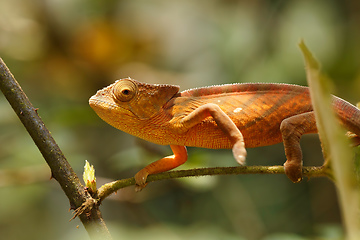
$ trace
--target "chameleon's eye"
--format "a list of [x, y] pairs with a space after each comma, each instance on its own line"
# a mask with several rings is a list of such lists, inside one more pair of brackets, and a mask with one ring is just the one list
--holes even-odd
[[126, 102], [131, 100], [135, 95], [137, 91], [137, 86], [133, 81], [126, 79], [122, 80], [121, 80], [116, 83], [113, 90], [113, 93], [116, 99], [122, 102]]

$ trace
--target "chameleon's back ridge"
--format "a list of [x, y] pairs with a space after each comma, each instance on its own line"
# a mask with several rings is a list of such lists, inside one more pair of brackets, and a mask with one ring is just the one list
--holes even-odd
[[234, 93], [255, 92], [263, 92], [263, 91], [267, 92], [271, 91], [286, 92], [301, 92], [308, 91], [307, 87], [292, 84], [278, 83], [237, 83], [233, 84], [229, 84], [215, 85], [204, 87], [189, 89], [181, 92], [182, 96], [194, 97], [214, 95], [221, 94], [231, 93], [236, 94]]

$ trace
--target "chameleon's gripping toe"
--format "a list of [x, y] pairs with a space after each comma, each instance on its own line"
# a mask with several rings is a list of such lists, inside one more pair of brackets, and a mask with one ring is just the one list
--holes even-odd
[[136, 184], [135, 187], [135, 191], [138, 192], [142, 190], [142, 189], [146, 187], [147, 184], [146, 181], [149, 174], [148, 173], [145, 169], [140, 170], [135, 176], [134, 176]]
[[297, 183], [301, 181], [302, 179], [302, 161], [300, 162], [295, 162], [287, 161], [284, 163], [284, 167], [285, 173], [290, 180], [295, 183]]
[[142, 169], [135, 175], [136, 187], [135, 191], [139, 191], [142, 189], [147, 185], [146, 180], [147, 182], [147, 177], [151, 174], [153, 174], [165, 172], [175, 168], [183, 164], [187, 161], [187, 151], [185, 146], [174, 145], [170, 145], [171, 148], [174, 154], [170, 156], [165, 157], [154, 162], [153, 162]]

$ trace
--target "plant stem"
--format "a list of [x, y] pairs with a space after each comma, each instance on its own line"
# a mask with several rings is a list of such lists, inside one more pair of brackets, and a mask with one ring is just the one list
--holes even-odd
[[[194, 177], [216, 175], [224, 175], [247, 174], [284, 174], [284, 166], [241, 166], [237, 167], [226, 167], [206, 168], [172, 171], [157, 174], [149, 175], [147, 179], [147, 182], [159, 181], [160, 180], [180, 178], [187, 177]], [[132, 178], [125, 179], [119, 180], [105, 184], [98, 189], [98, 196], [100, 201], [104, 200], [106, 197], [120, 189], [128, 186], [135, 185], [135, 180], [136, 179]], [[303, 175], [309, 177], [315, 177], [326, 176], [332, 179], [331, 171], [328, 166], [322, 166], [318, 167], [303, 167]]]
[[[52, 177], [57, 180], [70, 201], [71, 208], [77, 208], [84, 202], [91, 197], [85, 190], [79, 179], [68, 162], [65, 157], [38, 114], [36, 109], [35, 109], [2, 59], [0, 57], [0, 86], [1, 90], [17, 115], [23, 124], [35, 143], [49, 166], [51, 170]], [[110, 234], [102, 218], [98, 207], [94, 207], [90, 213], [80, 215], [80, 218], [91, 237], [96, 235], [93, 233], [101, 233], [102, 239], [111, 239]]]

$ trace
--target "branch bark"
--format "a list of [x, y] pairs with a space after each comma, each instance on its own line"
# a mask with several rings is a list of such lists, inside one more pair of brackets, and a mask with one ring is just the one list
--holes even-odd
[[[2, 59], [0, 57], [0, 86], [1, 90], [17, 115], [23, 124], [35, 143], [49, 166], [51, 170], [52, 177], [58, 181], [61, 187], [70, 201], [71, 208], [75, 209], [81, 206], [83, 202], [84, 202], [92, 197], [84, 190], [84, 187], [68, 162], [47, 128], [37, 113], [37, 112]], [[79, 216], [89, 234], [92, 239], [97, 239], [99, 235], [104, 239], [111, 239], [111, 236], [103, 220], [98, 207], [99, 206], [92, 208], [90, 212], [82, 214]]]
[[[247, 174], [284, 174], [284, 166], [240, 166], [238, 167], [227, 167], [205, 168], [194, 169], [173, 171], [150, 175], [148, 176], [147, 180], [148, 184], [150, 182], [168, 179], [171, 179], [187, 177], [194, 177], [216, 175], [224, 175]], [[105, 184], [99, 188], [97, 193], [99, 202], [103, 201], [106, 197], [122, 188], [130, 186], [135, 184], [135, 178], [124, 179], [115, 181]], [[319, 167], [303, 167], [303, 175], [309, 177], [307, 178], [326, 176], [333, 180], [332, 172], [329, 165], [324, 165]]]

